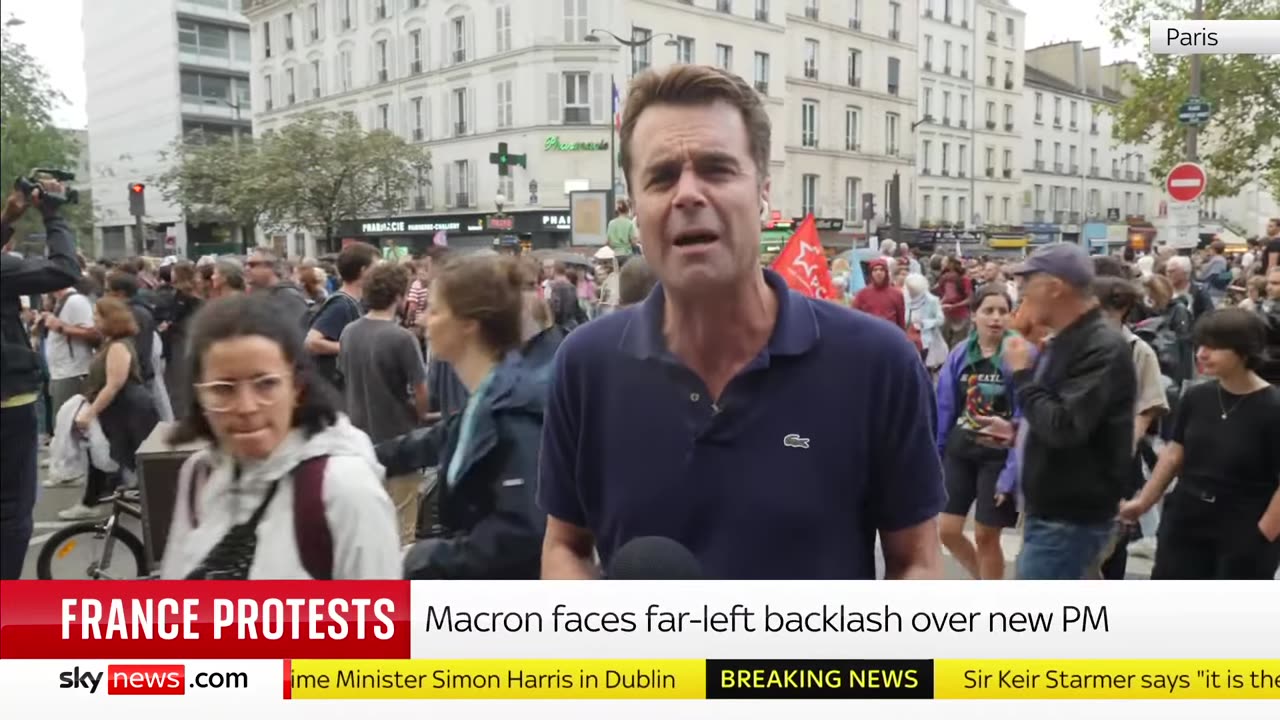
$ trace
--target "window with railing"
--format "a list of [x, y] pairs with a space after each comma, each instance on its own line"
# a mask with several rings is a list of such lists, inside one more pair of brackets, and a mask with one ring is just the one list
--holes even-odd
[[770, 59], [768, 53], [754, 52], [754, 84], [757, 91], [766, 94], [768, 94], [770, 69]]
[[412, 139], [419, 142], [425, 140], [424, 119], [424, 99], [420, 97], [411, 98], [410, 105], [410, 117], [412, 124]]
[[411, 74], [419, 74], [425, 71], [423, 60], [424, 55], [423, 40], [423, 34], [421, 30], [414, 30], [409, 33], [409, 70]]
[[716, 65], [722, 69], [731, 72], [733, 63], [733, 50], [732, 46], [721, 44], [716, 44]]
[[896, 156], [899, 152], [899, 140], [900, 116], [896, 113], [886, 113], [885, 146], [885, 155]]
[[847, 177], [845, 183], [845, 206], [844, 219], [846, 223], [854, 223], [859, 221], [859, 208], [861, 200], [859, 189], [859, 178], [853, 177]]
[[380, 40], [375, 43], [375, 61], [376, 81], [383, 84], [389, 80], [389, 52], [388, 41], [384, 40]]
[[296, 95], [295, 72], [293, 68], [287, 68], [285, 71], [287, 95], [286, 96], [286, 105], [293, 105], [296, 101]]
[[850, 106], [846, 108], [845, 117], [845, 151], [857, 152], [861, 150], [860, 135], [861, 131], [860, 122], [860, 109], [856, 107]]
[[496, 89], [497, 99], [497, 119], [498, 127], [505, 128], [513, 126], [513, 84], [511, 80], [505, 80], [497, 83]]
[[805, 78], [816, 80], [818, 75], [819, 44], [817, 40], [809, 39], [805, 39], [804, 64], [803, 70]]
[[805, 0], [803, 12], [805, 17], [812, 20], [819, 20], [819, 0]]
[[928, 139], [921, 140], [921, 149], [919, 161], [921, 166], [921, 175], [932, 175], [931, 159], [932, 155], [932, 141]]
[[283, 20], [283, 28], [285, 47], [286, 51], [293, 50], [295, 46], [294, 31], [294, 18], [292, 13], [285, 13]]
[[564, 96], [563, 107], [563, 123], [568, 124], [587, 124], [591, 123], [589, 87], [590, 74], [585, 72], [568, 72], [563, 75]]
[[[495, 8], [495, 46], [497, 53], [506, 52], [512, 49], [511, 5], [500, 5]], [[579, 37], [575, 42], [581, 42], [583, 37]]]
[[850, 48], [848, 51], [847, 62], [847, 84], [851, 87], [860, 87], [861, 65], [861, 54], [859, 50]]
[[269, 21], [263, 23], [262, 28], [262, 32], [264, 51], [264, 57], [268, 59], [272, 57], [271, 36], [271, 26]]
[[803, 147], [816, 148], [818, 144], [818, 102], [813, 100], [804, 100], [801, 107], [801, 143]]
[[695, 51], [695, 42], [693, 38], [682, 36], [676, 37], [676, 59], [677, 63], [690, 64], [694, 63]]
[[312, 59], [309, 64], [310, 70], [309, 74], [311, 82], [311, 96], [313, 99], [320, 98], [322, 94], [321, 60], [317, 59]]
[[733, 5], [732, 0], [716, 0], [716, 9], [720, 12], [730, 14], [733, 12]]
[[562, 0], [564, 43], [582, 43], [588, 32], [588, 9], [587, 0]]
[[755, 5], [755, 20], [766, 22], [769, 20], [769, 0], [756, 0]]
[[455, 136], [460, 136], [468, 134], [469, 130], [468, 96], [466, 88], [458, 88], [451, 91], [452, 120], [454, 125], [453, 130]]
[[801, 216], [806, 216], [811, 214], [815, 214], [818, 189], [818, 176], [815, 174], [804, 174], [802, 178], [801, 211]]
[[631, 49], [632, 57], [632, 75], [638, 74], [651, 67], [651, 48], [652, 30], [639, 27], [632, 27], [631, 40], [634, 44]]
[[452, 54], [452, 62], [456, 64], [465, 62], [469, 59], [468, 32], [466, 16], [454, 17], [450, 22], [450, 38]]

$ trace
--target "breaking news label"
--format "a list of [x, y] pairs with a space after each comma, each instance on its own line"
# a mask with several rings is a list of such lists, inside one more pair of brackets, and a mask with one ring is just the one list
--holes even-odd
[[1086, 707], [1092, 719], [1158, 712], [1162, 718], [1201, 717], [1215, 708], [1233, 718], [1278, 717], [1280, 693], [1280, 596], [1274, 583], [1022, 583], [700, 582], [538, 583], [489, 581], [481, 583], [377, 582], [0, 582], [0, 695], [9, 707], [61, 715], [86, 710], [124, 718], [177, 702], [193, 718], [266, 707], [276, 718], [345, 718], [361, 702], [374, 710], [398, 701], [428, 701], [476, 717], [504, 717], [514, 710], [535, 717], [670, 717], [774, 717], [779, 710], [801, 710], [806, 718], [899, 715], [987, 718], [1022, 707], [1045, 718], [1076, 716]]

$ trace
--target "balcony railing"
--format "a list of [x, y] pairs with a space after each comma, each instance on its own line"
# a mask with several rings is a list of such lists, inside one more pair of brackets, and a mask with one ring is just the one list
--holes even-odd
[[966, 178], [967, 176], [967, 171], [963, 169], [959, 169], [957, 172], [957, 177], [960, 178]]
[[927, 167], [923, 167], [921, 171], [922, 176], [923, 175], [931, 175], [932, 173], [931, 169]]
[[950, 173], [949, 169], [945, 168], [944, 167], [941, 171], [941, 175], [944, 177], [949, 177]]
[[1064, 164], [1060, 162], [1055, 162], [1053, 167], [1054, 173], [1061, 174], [1063, 171]]
[[1033, 213], [1033, 218], [1034, 222], [1039, 223], [1043, 223], [1045, 219], [1045, 211], [1041, 210], [1035, 210]]
[[422, 60], [415, 60], [410, 63], [410, 72], [413, 74], [420, 74], [422, 71]]
[[1099, 178], [1099, 168], [1096, 166], [1091, 166], [1089, 170], [1089, 177], [1094, 178]]
[[932, 71], [933, 67], [931, 61], [926, 60], [924, 63], [924, 69], [927, 71]]
[[804, 78], [816, 80], [818, 75], [818, 72], [816, 66], [805, 65], [804, 70]]
[[1054, 128], [1062, 128], [1062, 121], [1060, 117], [1055, 117], [1053, 123]]
[[757, 21], [768, 22], [768, 13], [767, 9], [761, 8], [756, 8], [755, 13], [755, 18]]
[[969, 73], [967, 69], [963, 67], [960, 71], [960, 76], [962, 79], [966, 79], [969, 77]]
[[1003, 177], [1007, 179], [1013, 178], [1012, 177], [1013, 172], [1011, 168], [1003, 168]]
[[993, 120], [987, 120], [986, 123], [986, 128], [989, 130], [995, 130], [997, 126], [996, 122]]
[[566, 124], [590, 124], [590, 108], [586, 107], [565, 107], [563, 114], [563, 122]]
[[1112, 179], [1117, 180], [1121, 179], [1121, 174], [1120, 170], [1113, 168], [1112, 173]]
[[468, 123], [459, 121], [461, 122], [455, 122], [455, 135], [459, 136], [467, 134]]
[[1014, 86], [1014, 81], [1010, 78], [1006, 78], [1004, 82], [1004, 86], [1006, 90], [1012, 90]]
[[1070, 164], [1070, 174], [1077, 177], [1080, 173], [1079, 166], [1075, 164]]
[[990, 42], [996, 42], [997, 38], [997, 33], [993, 30], [986, 33], [986, 39]]
[[287, 51], [293, 50], [295, 46], [294, 38], [288, 36], [285, 40], [285, 46]]
[[379, 70], [377, 75], [379, 83], [384, 83], [388, 81], [389, 74], [386, 69], [381, 69], [383, 70]]
[[986, 177], [990, 178], [994, 178], [995, 174], [995, 170], [994, 167], [987, 167], [985, 171]]
[[1146, 182], [1146, 173], [1142, 171], [1138, 171], [1136, 179], [1137, 182]]
[[952, 73], [952, 66], [950, 65], [945, 65], [944, 68], [944, 74], [949, 75], [953, 74]]
[[887, 87], [888, 94], [894, 95], [898, 95], [899, 90], [899, 86], [896, 84], [890, 83]]
[[994, 87], [996, 79], [994, 75], [988, 75], [986, 78], [986, 84], [991, 87]]
[[1080, 211], [1071, 211], [1068, 215], [1068, 222], [1071, 224], [1078, 224], [1080, 221]]
[[1090, 134], [1095, 135], [1099, 134], [1098, 125], [1094, 122], [1090, 127]]
[[1045, 169], [1045, 161], [1041, 160], [1035, 160], [1033, 164], [1034, 171], [1043, 172]]
[[291, 105], [295, 104], [296, 100], [295, 94], [291, 93], [287, 95], [287, 105]]
[[425, 197], [421, 195], [414, 196], [414, 209], [420, 211], [427, 209], [427, 202]]
[[929, 18], [933, 18], [934, 14], [932, 8], [926, 8], [924, 12], [924, 17]]
[[1006, 132], [1013, 132], [1014, 128], [1014, 124], [1010, 122], [1005, 122], [1004, 128]]
[[457, 193], [455, 196], [455, 207], [466, 208], [471, 206], [471, 199], [468, 193]]
[[1129, 170], [1125, 170], [1125, 181], [1134, 181], [1134, 173]]
[[861, 23], [860, 19], [856, 18], [852, 18], [848, 20], [848, 25], [850, 29], [857, 31], [861, 30]]
[[959, 120], [958, 127], [964, 129], [968, 127], [967, 119], [963, 118]]
[[424, 132], [423, 128], [415, 128], [413, 131], [413, 139], [416, 141], [422, 141], [424, 138]]
[[812, 6], [806, 6], [804, 9], [804, 16], [809, 19], [814, 20], [819, 20], [819, 8]]
[[764, 95], [768, 95], [769, 87], [768, 82], [762, 81], [756, 81], [754, 84], [755, 89], [760, 93]]
[[1054, 222], [1057, 224], [1063, 224], [1067, 215], [1066, 211], [1054, 211]]

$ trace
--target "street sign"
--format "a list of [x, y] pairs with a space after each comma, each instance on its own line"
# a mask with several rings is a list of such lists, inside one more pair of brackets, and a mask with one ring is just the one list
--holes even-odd
[[1197, 247], [1199, 240], [1201, 205], [1197, 199], [1189, 202], [1172, 201], [1168, 205], [1168, 228], [1170, 232], [1169, 245], [1178, 249], [1193, 249]]
[[1177, 202], [1190, 202], [1199, 198], [1204, 192], [1207, 186], [1207, 174], [1202, 166], [1189, 162], [1182, 162], [1174, 166], [1170, 171], [1165, 180], [1165, 189], [1170, 198]]
[[1206, 125], [1212, 114], [1212, 104], [1202, 98], [1192, 97], [1186, 100], [1179, 106], [1178, 119], [1181, 124], [1188, 125]]

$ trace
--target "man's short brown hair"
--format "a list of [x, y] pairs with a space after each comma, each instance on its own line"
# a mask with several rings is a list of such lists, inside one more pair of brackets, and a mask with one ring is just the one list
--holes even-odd
[[620, 157], [624, 175], [630, 183], [631, 156], [630, 143], [640, 116], [649, 106], [666, 104], [694, 106], [723, 101], [740, 111], [748, 136], [750, 153], [761, 178], [767, 177], [771, 152], [771, 125], [769, 117], [757, 92], [740, 77], [713, 66], [680, 64], [661, 70], [648, 70], [638, 75], [632, 80], [625, 103], [620, 136]]
[[392, 263], [382, 263], [371, 269], [365, 280], [362, 291], [363, 298], [371, 310], [380, 311], [390, 308], [406, 295], [411, 281], [410, 271], [406, 265]]

